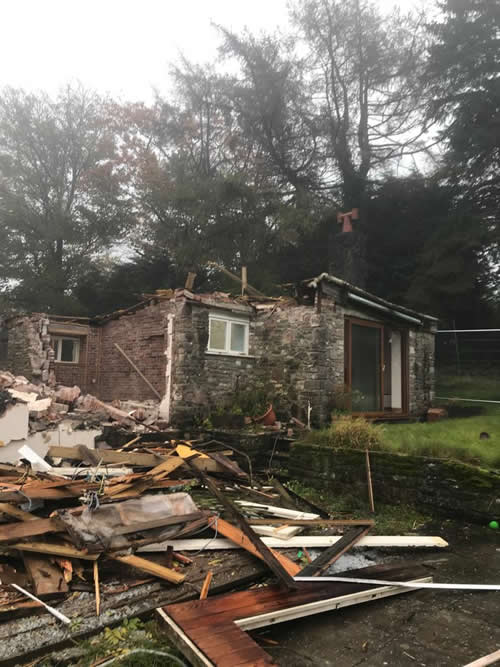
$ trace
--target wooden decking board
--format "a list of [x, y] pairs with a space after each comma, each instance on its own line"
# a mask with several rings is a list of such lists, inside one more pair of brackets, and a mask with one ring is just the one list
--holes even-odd
[[[237, 620], [345, 595], [377, 588], [376, 586], [345, 582], [330, 582], [320, 586], [316, 583], [300, 582], [296, 590], [284, 590], [278, 586], [271, 586], [264, 588], [227, 594], [204, 600], [197, 600], [171, 605], [164, 608], [165, 612], [200, 651], [217, 667], [256, 667], [256, 665], [275, 665], [270, 656], [254, 642], [248, 634], [234, 624]], [[385, 578], [394, 581], [410, 580], [428, 574], [424, 567], [405, 567], [376, 566], [349, 572], [345, 576], [370, 576], [383, 573]]]

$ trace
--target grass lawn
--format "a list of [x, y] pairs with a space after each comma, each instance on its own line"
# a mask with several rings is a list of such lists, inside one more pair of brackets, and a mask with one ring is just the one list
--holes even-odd
[[[482, 414], [475, 416], [452, 418], [432, 423], [394, 424], [385, 426], [382, 435], [382, 449], [417, 455], [424, 455], [445, 458], [453, 458], [466, 462], [495, 468], [500, 467], [500, 405], [459, 402], [454, 403], [436, 399], [435, 404], [452, 409], [469, 408], [482, 409]], [[490, 400], [500, 400], [500, 382], [496, 379], [489, 377], [457, 376], [442, 376], [437, 378], [436, 389], [436, 396]], [[490, 438], [481, 440], [479, 436], [483, 432], [489, 433]]]
[[[432, 423], [392, 424], [384, 426], [381, 436], [381, 444], [380, 449], [415, 455], [445, 458], [452, 458], [469, 463], [495, 468], [500, 467], [500, 405], [495, 414], [489, 413], [477, 417], [452, 418]], [[480, 440], [480, 432], [486, 432], [490, 435], [490, 439]]]
[[[492, 468], [500, 468], [500, 405], [448, 401], [436, 399], [434, 405], [448, 408], [451, 416], [438, 422], [396, 423], [377, 425], [357, 423], [350, 425], [344, 422], [330, 428], [310, 432], [306, 437], [308, 441], [325, 446], [364, 448], [369, 438], [372, 450], [391, 451], [407, 454], [443, 458], [451, 458], [472, 464]], [[500, 400], [500, 382], [492, 378], [464, 376], [446, 376], [438, 378], [436, 395], [446, 397], [489, 400]], [[482, 432], [488, 433], [490, 437], [486, 439], [479, 439]]]

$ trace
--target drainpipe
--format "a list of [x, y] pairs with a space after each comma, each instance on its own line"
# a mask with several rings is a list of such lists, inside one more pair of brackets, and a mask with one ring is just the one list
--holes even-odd
[[168, 314], [167, 333], [167, 347], [165, 352], [166, 360], [166, 385], [165, 394], [160, 404], [159, 411], [159, 416], [170, 424], [171, 412], [172, 373], [173, 357], [173, 336], [175, 315], [171, 313]]

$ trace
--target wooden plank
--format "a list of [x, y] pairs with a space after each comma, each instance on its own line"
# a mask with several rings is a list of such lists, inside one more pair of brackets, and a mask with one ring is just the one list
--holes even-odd
[[93, 573], [95, 593], [96, 611], [96, 615], [100, 617], [100, 593], [99, 576], [98, 561], [96, 560], [93, 564]]
[[20, 521], [29, 521], [38, 520], [38, 517], [23, 510], [14, 505], [6, 503], [0, 503], [0, 513], [2, 513], [15, 518]]
[[232, 502], [222, 493], [214, 482], [202, 471], [197, 469], [189, 460], [185, 462], [222, 504], [234, 518], [242, 531], [260, 554], [265, 563], [278, 578], [287, 588], [292, 589], [296, 587], [292, 577], [282, 565], [280, 561], [276, 559], [273, 553], [260, 539], [252, 529], [247, 521]]
[[[243, 532], [231, 524], [218, 517], [217, 522], [211, 525], [212, 529], [223, 535], [236, 544], [262, 560], [264, 560], [262, 554], [246, 536]], [[283, 568], [287, 571], [290, 576], [294, 576], [301, 571], [301, 567], [284, 555], [271, 551], [273, 555], [280, 563]]]
[[289, 493], [277, 478], [273, 478], [271, 481], [272, 486], [273, 486], [280, 496], [284, 505], [290, 509], [297, 509], [297, 504]]
[[211, 582], [213, 576], [213, 572], [212, 571], [208, 571], [204, 581], [202, 587], [200, 594], [200, 600], [203, 600], [207, 598]]
[[207, 522], [207, 518], [201, 510], [190, 514], [177, 515], [173, 516], [167, 516], [154, 520], [146, 522], [138, 522], [133, 524], [116, 527], [113, 531], [113, 535], [125, 535], [127, 534], [160, 528], [165, 526], [188, 522], [204, 518]]
[[91, 554], [83, 550], [77, 549], [69, 545], [63, 544], [56, 544], [40, 542], [25, 542], [8, 545], [9, 549], [14, 549], [24, 552], [24, 551], [47, 554], [71, 558], [79, 558], [92, 561], [98, 558], [100, 554]]
[[59, 522], [53, 519], [39, 519], [27, 521], [23, 521], [5, 524], [0, 524], [0, 542], [8, 542], [17, 540], [60, 531], [64, 530]]
[[[284, 591], [275, 586], [214, 597], [208, 599], [170, 605], [163, 610], [167, 616], [162, 616], [178, 633], [178, 637], [201, 653], [201, 659], [219, 667], [254, 667], [258, 664], [273, 664], [271, 658], [256, 645], [252, 645], [249, 636], [235, 632], [234, 627], [251, 629], [313, 614], [395, 594], [404, 590], [394, 585], [375, 590], [368, 586], [354, 583], [347, 583], [312, 587], [302, 583], [298, 590]], [[394, 580], [410, 576], [412, 572], [423, 572], [424, 568], [392, 568]], [[355, 573], [373, 573], [377, 568], [366, 568]], [[386, 576], [390, 576], [391, 568], [385, 568]]]
[[195, 667], [214, 667], [214, 663], [211, 662], [196, 645], [182, 630], [175, 622], [161, 607], [156, 610], [166, 624], [166, 633], [168, 637], [172, 642], [188, 659]]
[[486, 667], [500, 661], [500, 650], [499, 650], [485, 656], [465, 665], [465, 667]]
[[370, 529], [371, 527], [355, 526], [333, 545], [327, 549], [314, 560], [303, 568], [301, 572], [301, 576], [316, 576], [321, 574], [364, 536]]
[[[126, 463], [133, 466], [148, 467], [152, 468], [156, 466], [163, 460], [162, 456], [154, 454], [133, 452], [122, 452], [114, 450], [98, 450], [100, 457], [105, 464], [116, 463]], [[82, 459], [81, 455], [75, 447], [51, 446], [48, 451], [49, 456], [81, 461]]]
[[79, 445], [78, 450], [84, 462], [91, 466], [96, 466], [100, 463], [101, 458], [96, 450], [90, 450], [87, 446], [83, 445]]
[[68, 591], [68, 586], [64, 578], [63, 573], [59, 567], [53, 563], [46, 557], [24, 553], [23, 558], [26, 570], [32, 582], [35, 595], [41, 598], [69, 592]]
[[172, 569], [164, 567], [158, 564], [143, 558], [133, 555], [127, 556], [109, 556], [113, 559], [125, 564], [175, 584], [179, 584], [183, 582], [185, 578], [185, 575], [179, 573]]
[[290, 509], [272, 505], [267, 505], [255, 502], [237, 500], [235, 503], [249, 510], [253, 510], [256, 512], [262, 512], [275, 515], [274, 516], [293, 519], [302, 519], [311, 520], [318, 519], [320, 515], [301, 511], [294, 509]]
[[183, 459], [177, 456], [170, 456], [150, 470], [139, 477], [119, 484], [107, 486], [106, 495], [110, 496], [114, 496], [127, 491], [135, 491], [141, 493], [173, 472], [178, 468], [183, 465]]
[[[298, 606], [245, 618], [235, 621], [236, 625], [242, 629], [248, 631], [283, 622], [341, 608], [400, 594], [404, 592], [409, 592], [409, 589], [402, 589], [398, 586], [386, 586], [326, 599]], [[412, 583], [419, 584], [432, 582], [432, 576], [415, 579]]]
[[374, 526], [376, 521], [369, 519], [344, 520], [330, 519], [297, 519], [275, 518], [270, 517], [259, 519], [252, 518], [248, 520], [254, 525], [283, 525], [312, 527], [333, 526], [337, 527], [356, 526]]
[[[354, 547], [389, 548], [446, 548], [449, 544], [440, 537], [434, 536], [364, 536]], [[209, 550], [218, 550], [239, 548], [239, 546], [227, 539], [214, 539], [208, 545], [205, 539], [203, 539], [166, 540], [156, 544], [149, 545], [140, 550], [149, 551], [164, 551], [170, 543], [177, 551], [197, 551], [203, 547]], [[286, 540], [263, 536], [260, 540], [270, 548], [288, 548], [299, 549], [304, 547], [321, 548], [326, 548], [331, 546], [341, 539], [341, 536], [315, 536], [299, 535]]]

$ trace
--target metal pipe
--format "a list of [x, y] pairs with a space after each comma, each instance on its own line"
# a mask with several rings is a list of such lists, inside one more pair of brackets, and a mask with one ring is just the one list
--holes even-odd
[[417, 325], [422, 325], [422, 321], [418, 319], [402, 313], [399, 311], [395, 310], [383, 305], [365, 298], [357, 295], [351, 292], [348, 292], [348, 298], [352, 300], [357, 302], [388, 313]]

